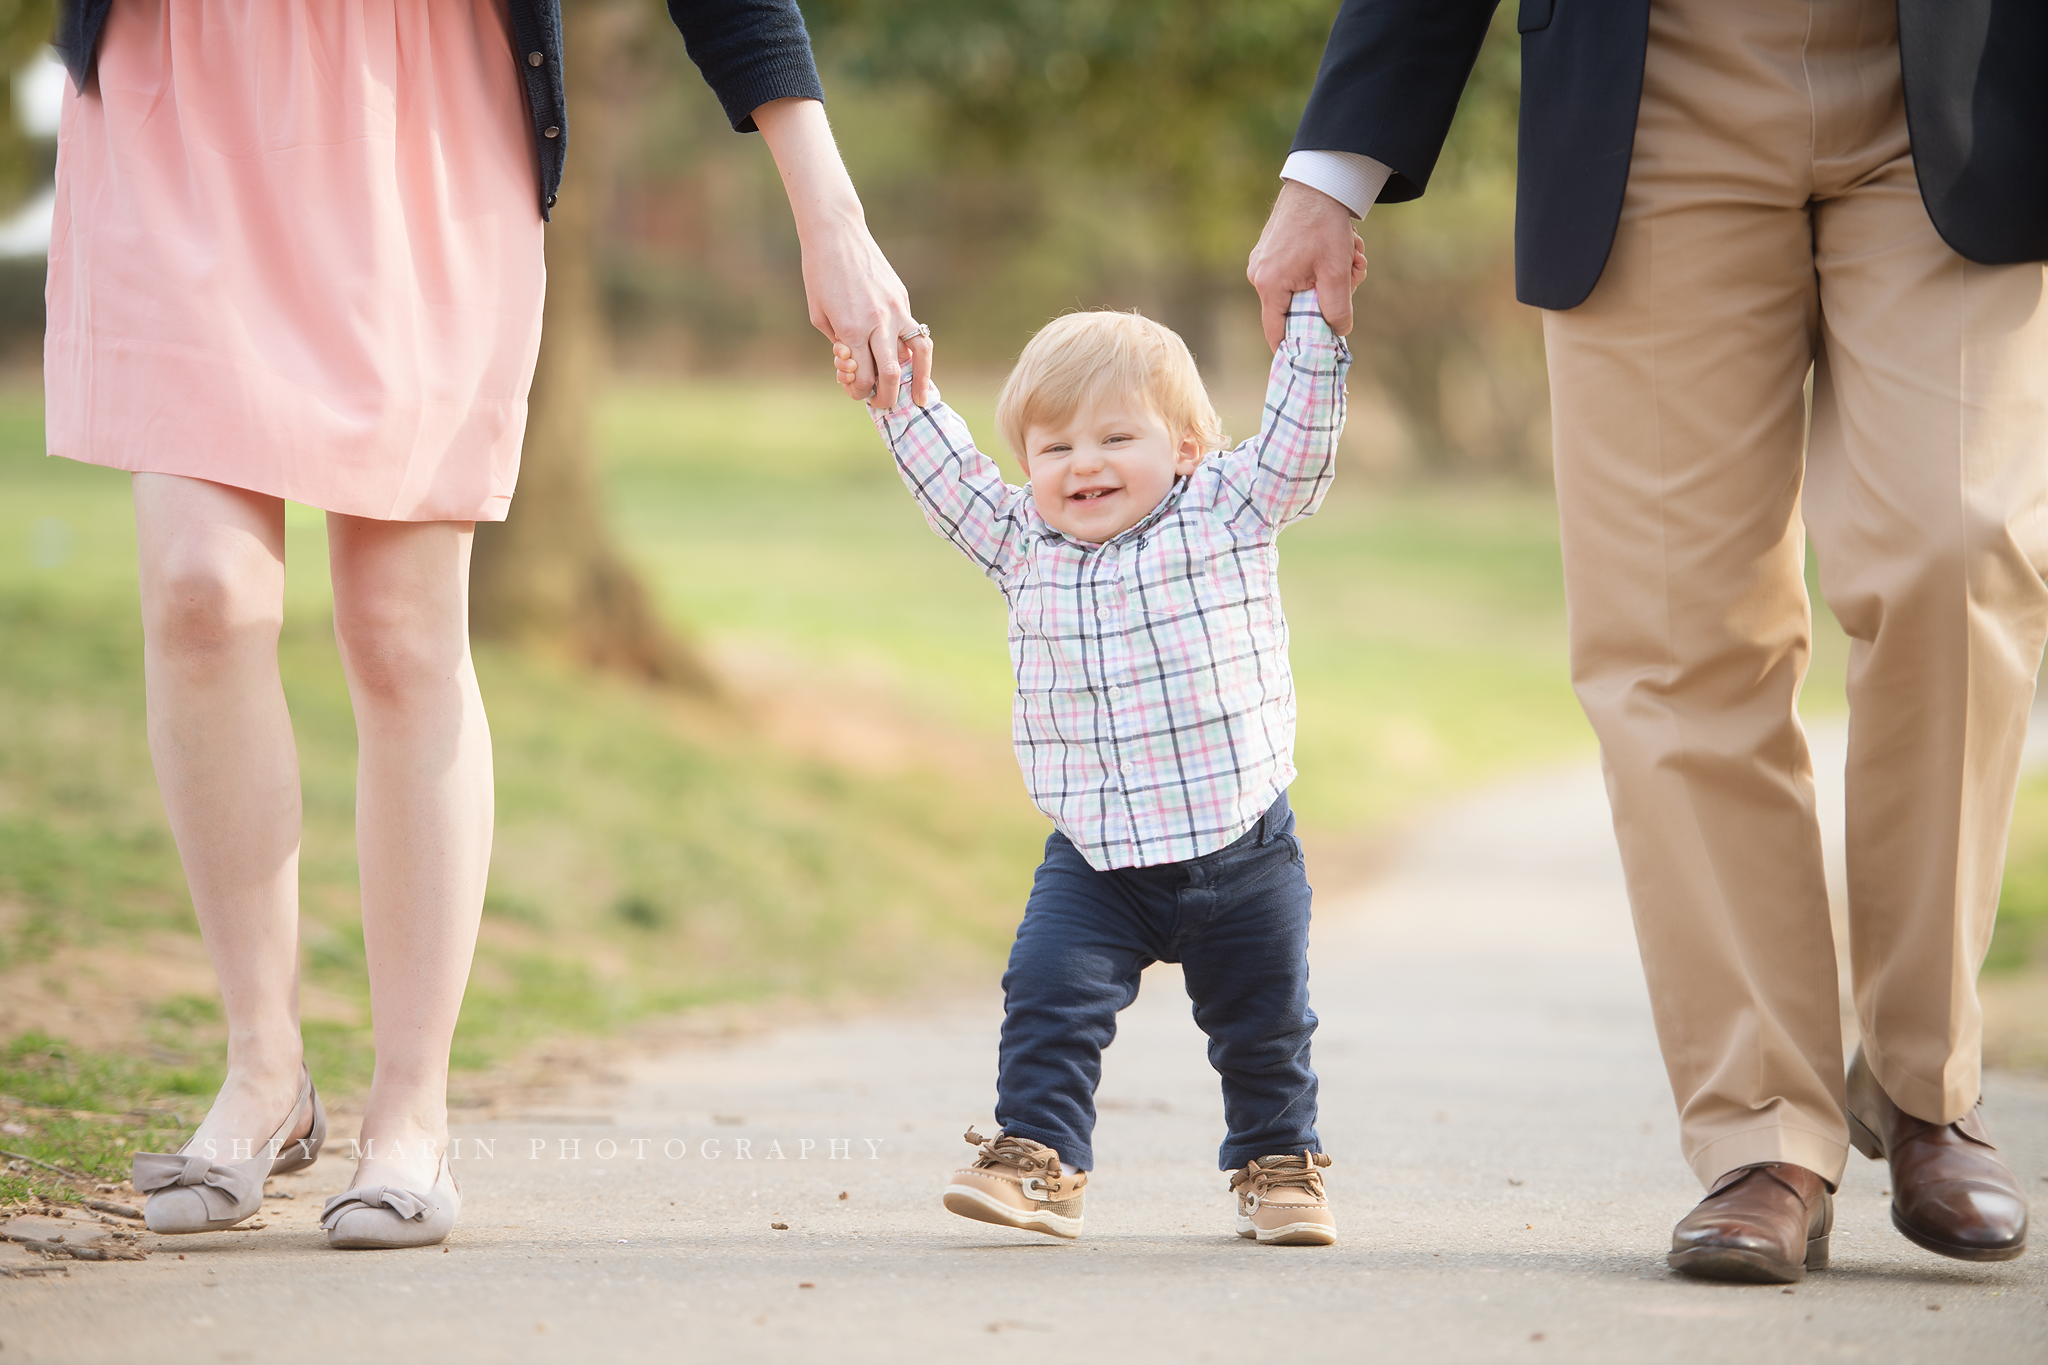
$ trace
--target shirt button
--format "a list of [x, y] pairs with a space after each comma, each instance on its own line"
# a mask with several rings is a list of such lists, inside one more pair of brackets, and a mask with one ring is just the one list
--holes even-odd
[[527, 61], [530, 66], [535, 67], [539, 67], [543, 64], [545, 59], [543, 53], [537, 51], [527, 54]]
[[560, 132], [559, 127], [551, 126], [543, 129], [543, 136], [552, 139], [558, 137]]
[[1132, 771], [1132, 764], [1128, 761], [1124, 761], [1119, 764], [1119, 772], [1125, 775], [1129, 775]]
[[1097, 619], [1106, 619], [1109, 614], [1108, 608], [1098, 608], [1095, 612]]
[[1108, 688], [1108, 696], [1113, 699], [1119, 698], [1122, 694], [1122, 687], [1113, 685]]

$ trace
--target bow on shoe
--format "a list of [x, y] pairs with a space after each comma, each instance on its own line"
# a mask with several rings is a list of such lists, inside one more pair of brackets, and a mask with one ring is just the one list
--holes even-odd
[[380, 1186], [350, 1190], [329, 1199], [323, 1209], [322, 1226], [331, 1231], [342, 1216], [356, 1208], [373, 1209], [380, 1206], [388, 1208], [403, 1220], [422, 1220], [429, 1206], [426, 1200], [414, 1192], [394, 1187]]
[[137, 1192], [146, 1194], [174, 1187], [192, 1187], [199, 1195], [213, 1221], [234, 1220], [237, 1209], [253, 1201], [260, 1202], [260, 1182], [238, 1166], [210, 1163], [203, 1156], [157, 1153], [136, 1153], [133, 1162], [132, 1183]]

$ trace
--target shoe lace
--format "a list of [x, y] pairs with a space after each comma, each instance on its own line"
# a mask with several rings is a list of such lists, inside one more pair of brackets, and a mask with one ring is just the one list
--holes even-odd
[[1053, 1149], [1031, 1141], [999, 1134], [992, 1139], [983, 1137], [970, 1126], [964, 1134], [964, 1141], [979, 1148], [980, 1153], [973, 1165], [988, 1168], [1006, 1166], [1028, 1174], [1042, 1170], [1046, 1176], [1056, 1179], [1063, 1175], [1060, 1159]]
[[1248, 1191], [1263, 1198], [1277, 1188], [1299, 1188], [1318, 1198], [1325, 1196], [1321, 1169], [1332, 1165], [1332, 1158], [1326, 1153], [1304, 1152], [1298, 1156], [1288, 1155], [1249, 1160], [1242, 1170], [1232, 1173], [1230, 1187], [1234, 1193]]

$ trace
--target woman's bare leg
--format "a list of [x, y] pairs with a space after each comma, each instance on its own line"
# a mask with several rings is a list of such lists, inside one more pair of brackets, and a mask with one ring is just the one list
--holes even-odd
[[232, 1152], [232, 1139], [269, 1139], [298, 1094], [302, 1051], [298, 1017], [298, 871], [301, 807], [297, 754], [276, 660], [284, 584], [283, 504], [279, 499], [197, 479], [143, 473], [132, 479], [139, 545], [148, 735], [156, 773], [201, 929], [221, 990], [229, 1036], [227, 1079], [197, 1137], [216, 1140], [224, 1161]]
[[337, 634], [359, 733], [357, 830], [366, 950], [370, 975], [376, 1066], [361, 1133], [365, 1146], [356, 1185], [387, 1184], [423, 1191], [431, 1186], [447, 1130], [446, 1091], [449, 1049], [474, 951], [490, 856], [493, 814], [493, 776], [490, 738], [468, 645], [467, 599], [472, 524], [384, 522], [333, 514], [328, 518]]

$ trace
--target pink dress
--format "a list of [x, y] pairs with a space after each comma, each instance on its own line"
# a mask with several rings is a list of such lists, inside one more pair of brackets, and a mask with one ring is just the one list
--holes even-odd
[[503, 0], [115, 0], [88, 90], [68, 93], [60, 133], [45, 364], [49, 453], [116, 468], [196, 477], [365, 518], [413, 521], [503, 519], [513, 490], [541, 324], [544, 272], [535, 151]]

